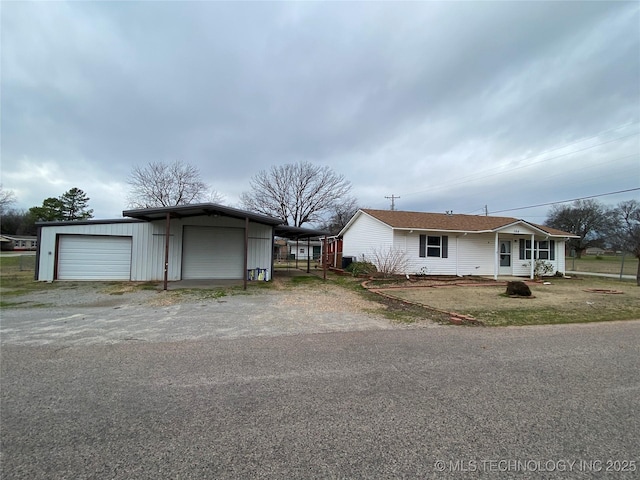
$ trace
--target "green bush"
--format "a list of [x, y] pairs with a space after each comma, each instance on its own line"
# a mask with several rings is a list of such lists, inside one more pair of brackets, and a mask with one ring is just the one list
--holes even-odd
[[377, 269], [375, 265], [369, 262], [361, 261], [363, 262], [359, 262], [355, 261], [348, 265], [345, 269], [345, 271], [350, 272], [354, 276], [365, 275], [369, 275], [377, 272]]

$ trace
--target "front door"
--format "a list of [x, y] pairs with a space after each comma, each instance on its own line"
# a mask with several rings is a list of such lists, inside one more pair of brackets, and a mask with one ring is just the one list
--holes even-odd
[[500, 275], [512, 275], [511, 250], [511, 241], [507, 240], [508, 241], [499, 241], [499, 261], [500, 269], [499, 271]]

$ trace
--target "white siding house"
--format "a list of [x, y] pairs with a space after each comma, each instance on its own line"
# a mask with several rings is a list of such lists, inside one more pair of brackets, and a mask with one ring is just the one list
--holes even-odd
[[321, 258], [322, 252], [322, 246], [323, 242], [319, 240], [312, 240], [304, 239], [299, 241], [293, 240], [289, 240], [287, 241], [289, 256], [290, 259], [301, 260], [317, 260]]
[[536, 260], [550, 265], [552, 273], [565, 271], [564, 252], [566, 239], [575, 237], [571, 234], [510, 217], [496, 217], [364, 209], [359, 210], [339, 234], [343, 241], [343, 256], [376, 263], [374, 258], [392, 250], [402, 252], [407, 259], [407, 274], [448, 275], [464, 276], [468, 275], [499, 276], [528, 276], [533, 278]]
[[110, 280], [159, 281], [165, 279], [165, 259], [167, 281], [187, 279], [246, 279], [248, 269], [260, 269], [272, 271], [272, 259], [274, 227], [282, 222], [277, 219], [214, 204], [199, 204], [182, 206], [124, 211], [123, 215], [133, 218], [113, 220], [94, 220], [79, 222], [48, 222], [39, 224], [36, 279], [43, 281], [64, 280]]

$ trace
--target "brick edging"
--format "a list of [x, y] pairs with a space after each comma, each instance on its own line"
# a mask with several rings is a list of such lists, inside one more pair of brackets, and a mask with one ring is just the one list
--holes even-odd
[[[422, 308], [439, 313], [441, 313], [449, 316], [449, 322], [458, 325], [466, 325], [485, 326], [483, 322], [471, 316], [439, 309], [419, 302], [411, 301], [396, 297], [385, 292], [386, 288], [381, 289], [368, 286], [370, 279], [362, 282], [360, 285], [368, 291], [394, 301], [398, 301], [402, 303]], [[435, 286], [420, 286], [420, 288], [430, 288]], [[415, 288], [419, 286], [411, 286], [408, 288]], [[393, 287], [397, 289], [401, 287]]]

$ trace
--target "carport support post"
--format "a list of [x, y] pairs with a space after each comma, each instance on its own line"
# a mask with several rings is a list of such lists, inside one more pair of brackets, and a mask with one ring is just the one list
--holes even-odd
[[249, 232], [249, 217], [245, 217], [245, 222], [244, 253], [244, 272], [243, 289], [245, 290], [247, 289], [248, 263], [248, 254]]
[[323, 268], [323, 280], [326, 280], [327, 265], [328, 261], [327, 242], [327, 236], [325, 235], [323, 243], [323, 249], [321, 257], [322, 258]]
[[310, 237], [307, 237], [307, 268], [306, 273], [310, 273], [310, 254], [311, 256], [310, 249]]
[[169, 253], [169, 249], [170, 227], [170, 212], [167, 212], [166, 217], [165, 243], [164, 271], [164, 275], [163, 290], [167, 291], [168, 285], [168, 275]]

